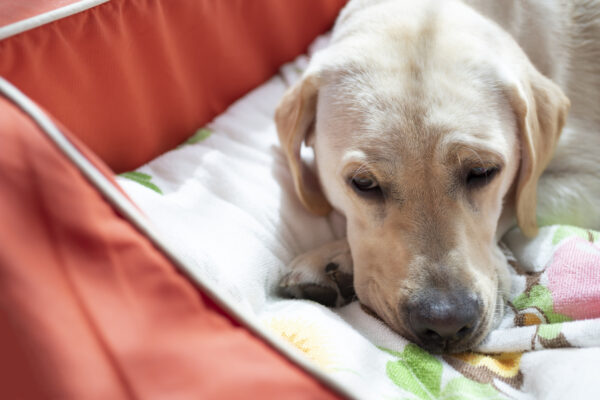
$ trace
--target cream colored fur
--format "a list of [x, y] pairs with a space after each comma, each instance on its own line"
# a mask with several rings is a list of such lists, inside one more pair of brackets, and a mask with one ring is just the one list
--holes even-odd
[[[279, 135], [291, 169], [299, 198], [309, 210], [322, 215], [334, 208], [347, 218], [347, 241], [334, 242], [296, 258], [282, 284], [289, 295], [309, 298], [302, 289], [314, 284], [337, 291], [337, 306], [346, 302], [325, 266], [333, 262], [342, 274], [353, 274], [357, 298], [398, 332], [419, 343], [420, 339], [409, 328], [405, 308], [420, 293], [432, 288], [466, 288], [480, 299], [481, 313], [473, 333], [444, 350], [457, 352], [478, 344], [501, 317], [502, 298], [509, 290], [507, 263], [497, 244], [507, 230], [518, 224], [529, 237], [537, 234], [537, 222], [571, 224], [600, 229], [600, 56], [600, 2], [588, 0], [567, 1], [549, 0], [498, 1], [468, 0], [351, 0], [341, 13], [334, 28], [330, 46], [314, 56], [302, 80], [287, 92], [275, 114]], [[499, 167], [499, 173], [485, 186], [475, 189], [465, 186], [465, 174], [477, 167]], [[382, 196], [367, 198], [352, 188], [352, 178], [372, 178], [382, 189]], [[316, 171], [305, 166], [300, 157], [301, 141], [312, 144], [315, 153]]]

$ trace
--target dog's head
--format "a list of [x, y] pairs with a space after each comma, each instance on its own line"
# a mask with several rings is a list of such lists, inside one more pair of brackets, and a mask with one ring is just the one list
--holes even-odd
[[[536, 235], [536, 187], [539, 176], [551, 158], [570, 104], [559, 88], [539, 73], [508, 34], [464, 5], [447, 1], [436, 9], [406, 4], [411, 2], [384, 2], [370, 7], [350, 7], [339, 18], [330, 47], [315, 55], [302, 80], [287, 92], [276, 113], [276, 123], [300, 199], [310, 211], [324, 215], [334, 207], [347, 218], [347, 236], [353, 258], [355, 290], [360, 301], [373, 310], [395, 330], [432, 351], [461, 351], [480, 342], [501, 316], [504, 295], [510, 290], [506, 259], [496, 244], [505, 221], [515, 217], [525, 235]], [[316, 172], [305, 166], [299, 154], [303, 141], [315, 149]]]

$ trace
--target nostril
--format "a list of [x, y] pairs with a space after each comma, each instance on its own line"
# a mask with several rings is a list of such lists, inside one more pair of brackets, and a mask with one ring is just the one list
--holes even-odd
[[461, 328], [457, 333], [457, 338], [461, 338], [465, 336], [471, 332], [471, 326], [470, 324]]
[[423, 334], [423, 336], [427, 337], [429, 340], [438, 341], [442, 340], [442, 338], [438, 333], [431, 329], [427, 329]]

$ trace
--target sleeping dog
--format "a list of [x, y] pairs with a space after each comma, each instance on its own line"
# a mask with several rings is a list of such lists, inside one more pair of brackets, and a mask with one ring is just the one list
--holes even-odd
[[[279, 138], [290, 168], [299, 200], [312, 212], [323, 216], [334, 209], [346, 217], [347, 238], [324, 245], [296, 258], [280, 285], [289, 296], [315, 299], [329, 305], [342, 305], [352, 297], [352, 285], [360, 302], [402, 335], [433, 352], [458, 352], [477, 346], [500, 319], [510, 284], [506, 257], [497, 245], [504, 233], [517, 224], [529, 238], [537, 234], [538, 222], [570, 224], [592, 228], [600, 228], [600, 102], [600, 2], [589, 0], [558, 1], [514, 0], [351, 0], [338, 17], [329, 47], [315, 54], [301, 80], [287, 91], [275, 114]], [[309, 166], [299, 157], [302, 142], [315, 149], [315, 165]]]

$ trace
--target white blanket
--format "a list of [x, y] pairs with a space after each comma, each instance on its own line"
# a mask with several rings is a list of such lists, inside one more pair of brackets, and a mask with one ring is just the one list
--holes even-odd
[[513, 272], [513, 301], [501, 326], [477, 350], [484, 353], [468, 353], [452, 356], [431, 356], [392, 331], [380, 321], [364, 313], [356, 302], [338, 309], [330, 309], [310, 301], [283, 299], [277, 296], [277, 286], [289, 263], [296, 255], [344, 234], [344, 220], [335, 214], [323, 219], [310, 215], [297, 200], [289, 171], [278, 143], [273, 118], [274, 110], [287, 86], [298, 78], [307, 63], [305, 56], [282, 68], [282, 72], [243, 98], [185, 143], [135, 171], [121, 175], [117, 181], [192, 268], [192, 272], [199, 280], [217, 285], [238, 310], [288, 341], [358, 398], [386, 399], [407, 398], [413, 399], [552, 398], [563, 399], [600, 398], [600, 262], [599, 234], [567, 227], [545, 227], [536, 240], [528, 242], [515, 230], [506, 241], [517, 257], [519, 273]]

